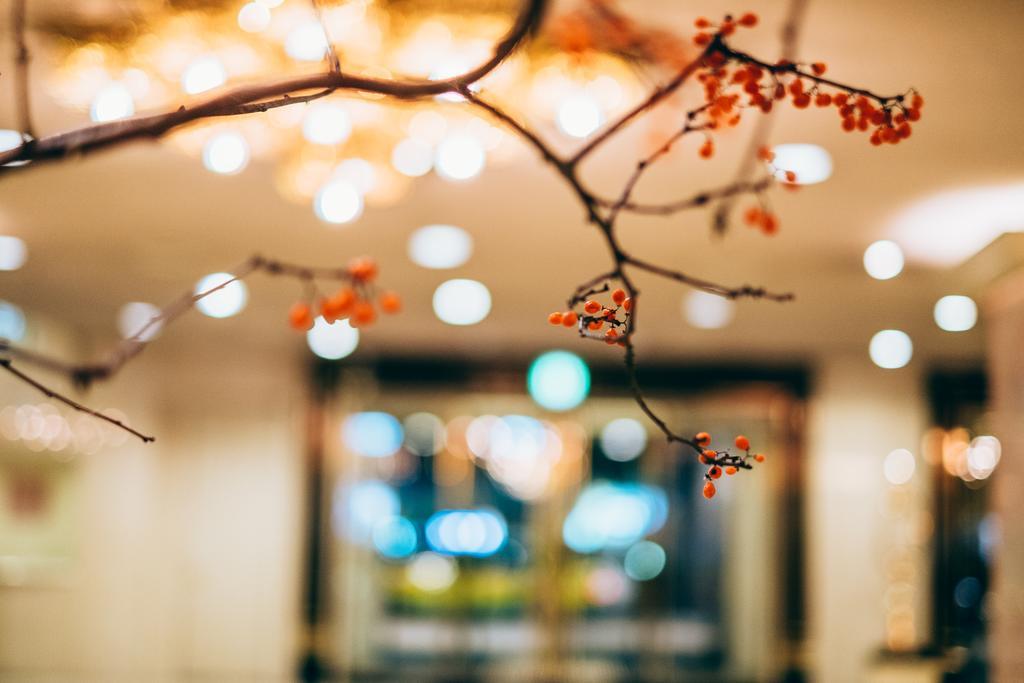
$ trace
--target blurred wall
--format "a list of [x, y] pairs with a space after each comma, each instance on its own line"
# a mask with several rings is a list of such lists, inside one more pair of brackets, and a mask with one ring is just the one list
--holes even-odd
[[[76, 556], [68, 570], [46, 578], [26, 576], [23, 585], [0, 585], [0, 679], [129, 681], [178, 680], [187, 676], [249, 681], [287, 677], [294, 669], [297, 627], [301, 530], [301, 421], [304, 399], [301, 368], [285, 360], [250, 359], [234, 349], [205, 348], [200, 356], [168, 355], [169, 344], [148, 350], [109, 386], [98, 387], [88, 395], [89, 404], [124, 409], [134, 426], [157, 435], [155, 444], [144, 445], [133, 439], [118, 447], [76, 457], [74, 465], [78, 486]], [[0, 392], [3, 403], [40, 402], [43, 397], [4, 379]]]

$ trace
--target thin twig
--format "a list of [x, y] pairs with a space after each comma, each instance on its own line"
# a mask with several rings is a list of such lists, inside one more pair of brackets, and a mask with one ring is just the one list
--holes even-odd
[[35, 138], [34, 127], [32, 122], [29, 80], [29, 70], [30, 54], [26, 39], [26, 6], [27, 0], [12, 0], [11, 13], [11, 23], [15, 55], [15, 100], [17, 104], [19, 131], [29, 139]]
[[310, 0], [311, 5], [325, 38], [328, 48], [326, 56], [329, 66], [330, 71], [334, 73], [341, 73], [340, 60], [336, 48], [324, 19], [323, 12], [318, 0]]

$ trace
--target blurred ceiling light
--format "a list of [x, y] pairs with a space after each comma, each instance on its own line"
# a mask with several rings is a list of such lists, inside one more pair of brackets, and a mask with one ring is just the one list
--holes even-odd
[[17, 270], [23, 266], [27, 259], [27, 248], [23, 240], [14, 236], [0, 235], [0, 271], [12, 271]]
[[[246, 285], [242, 281], [234, 280], [196, 302], [196, 308], [205, 315], [215, 318], [224, 318], [233, 316], [243, 310], [247, 302], [248, 294]], [[198, 295], [233, 279], [232, 273], [218, 272], [203, 277], [194, 288], [194, 293]]]
[[343, 160], [335, 169], [334, 176], [347, 181], [351, 183], [362, 196], [373, 191], [377, 184], [377, 172], [371, 163], [361, 158], [351, 158]]
[[417, 139], [408, 138], [399, 142], [392, 151], [391, 162], [394, 168], [400, 173], [409, 177], [420, 177], [430, 172], [434, 165], [434, 153], [431, 147]]
[[227, 76], [224, 66], [216, 56], [206, 55], [196, 59], [188, 65], [183, 73], [181, 82], [183, 90], [189, 94], [197, 94], [211, 90], [225, 84]]
[[90, 118], [96, 122], [107, 122], [127, 118], [133, 115], [135, 111], [134, 101], [130, 92], [125, 85], [118, 83], [110, 83], [97, 92], [90, 107]]
[[879, 367], [885, 369], [897, 369], [906, 366], [911, 360], [913, 353], [913, 345], [911, 339], [905, 332], [898, 330], [881, 330], [872, 337], [869, 346], [869, 354], [873, 362]]
[[487, 317], [491, 308], [491, 297], [487, 287], [478, 281], [467, 279], [453, 279], [442, 283], [435, 291], [433, 298], [433, 308], [436, 315], [443, 322], [453, 325], [471, 325], [479, 323]]
[[649, 541], [641, 541], [632, 545], [625, 554], [624, 561], [624, 569], [629, 578], [639, 581], [648, 581], [658, 576], [664, 568], [666, 563], [666, 554], [663, 548], [655, 542]]
[[443, 592], [452, 586], [458, 577], [458, 568], [455, 559], [432, 552], [424, 552], [415, 556], [406, 567], [406, 577], [410, 584], [422, 591], [430, 593]]
[[358, 455], [374, 458], [390, 457], [401, 448], [404, 438], [402, 426], [393, 415], [383, 412], [360, 412], [348, 416], [342, 426], [342, 438], [347, 448]]
[[26, 322], [25, 317], [20, 308], [9, 302], [0, 300], [0, 338], [15, 342], [23, 340], [26, 328]]
[[556, 115], [556, 122], [560, 130], [567, 135], [576, 138], [586, 138], [597, 130], [602, 123], [603, 117], [601, 110], [596, 101], [590, 96], [583, 94], [575, 94], [564, 99], [559, 106]]
[[204, 145], [202, 154], [204, 166], [212, 172], [220, 174], [229, 175], [240, 173], [247, 166], [250, 156], [249, 146], [244, 136], [236, 132], [223, 132], [212, 137]]
[[303, 124], [303, 136], [309, 141], [315, 144], [326, 145], [334, 145], [342, 143], [350, 137], [352, 130], [351, 118], [347, 110], [340, 104], [328, 102], [319, 102], [311, 105], [307, 111]]
[[357, 348], [359, 341], [359, 330], [352, 327], [347, 319], [337, 321], [329, 324], [322, 316], [317, 316], [313, 326], [306, 334], [307, 344], [311, 351], [319, 357], [329, 360], [336, 360], [347, 357]]
[[528, 390], [533, 400], [542, 407], [554, 411], [565, 411], [576, 407], [586, 398], [589, 392], [591, 379], [588, 366], [580, 357], [567, 351], [557, 351], [544, 352], [534, 360], [529, 369], [527, 379]]
[[438, 146], [435, 159], [435, 165], [440, 175], [448, 180], [463, 181], [476, 177], [483, 170], [486, 160], [486, 153], [479, 141], [470, 136], [461, 134], [447, 136]]
[[967, 469], [969, 474], [974, 478], [980, 480], [988, 478], [997, 466], [1001, 457], [1001, 444], [997, 438], [992, 436], [980, 436], [971, 441], [966, 454]]
[[416, 230], [411, 236], [408, 243], [409, 258], [415, 263], [425, 268], [438, 269], [450, 269], [463, 265], [470, 258], [473, 247], [472, 237], [463, 229], [449, 225], [427, 225]]
[[630, 418], [620, 418], [611, 421], [603, 428], [600, 438], [601, 449], [608, 459], [623, 462], [633, 460], [641, 454], [647, 445], [647, 430], [637, 421]]
[[299, 61], [309, 61], [313, 62], [322, 60], [329, 47], [328, 39], [321, 24], [316, 21], [310, 21], [296, 27], [289, 32], [285, 40], [285, 51], [291, 57]]
[[953, 332], [967, 331], [973, 328], [977, 321], [978, 312], [976, 303], [969, 297], [961, 295], [948, 295], [939, 299], [934, 308], [934, 319], [939, 328], [946, 331]]
[[261, 32], [270, 26], [271, 18], [271, 13], [267, 5], [257, 1], [246, 3], [242, 6], [237, 15], [237, 22], [240, 28], [246, 32], [255, 33]]
[[334, 224], [341, 224], [348, 223], [358, 218], [363, 213], [363, 199], [359, 192], [348, 180], [335, 180], [323, 186], [317, 193], [314, 199], [314, 209], [318, 217], [326, 222]]
[[863, 262], [866, 272], [873, 278], [880, 280], [887, 280], [895, 277], [902, 272], [904, 265], [903, 251], [898, 244], [889, 240], [879, 240], [868, 246], [864, 253]]
[[726, 326], [731, 322], [735, 314], [735, 303], [729, 299], [707, 292], [699, 290], [694, 290], [685, 295], [683, 305], [685, 318], [690, 325], [702, 329], [718, 329]]
[[23, 140], [22, 134], [17, 131], [9, 129], [0, 129], [0, 152], [7, 151], [17, 148], [22, 144]]
[[791, 171], [796, 174], [796, 181], [791, 184], [802, 185], [807, 185], [820, 183], [828, 179], [832, 174], [833, 166], [831, 157], [825, 149], [817, 145], [809, 144], [783, 144], [772, 147], [775, 157], [771, 163], [775, 170], [774, 174], [777, 180], [786, 182], [786, 172]]
[[916, 462], [913, 454], [908, 449], [897, 449], [890, 452], [886, 457], [883, 464], [884, 475], [887, 481], [893, 485], [903, 485], [910, 481], [916, 469]]
[[373, 526], [372, 535], [372, 542], [379, 554], [388, 559], [400, 559], [410, 556], [416, 551], [418, 544], [418, 538], [415, 525], [409, 520], [400, 516], [391, 516], [380, 520]]
[[117, 327], [122, 339], [134, 339], [145, 327], [145, 332], [138, 337], [138, 341], [147, 342], [157, 337], [163, 326], [163, 321], [158, 321], [150, 325], [151, 321], [161, 314], [161, 309], [153, 304], [145, 302], [130, 302], [122, 306], [117, 316]]
[[889, 226], [889, 234], [899, 241], [910, 258], [933, 266], [951, 267], [963, 262], [980, 251], [1003, 233], [1024, 231], [1024, 182], [968, 188], [947, 192], [920, 200], [907, 208], [893, 218]]
[[446, 430], [443, 422], [434, 414], [423, 412], [419, 412], [406, 417], [403, 423], [405, 434], [405, 446], [412, 454], [424, 457], [432, 456], [442, 448], [445, 442]]

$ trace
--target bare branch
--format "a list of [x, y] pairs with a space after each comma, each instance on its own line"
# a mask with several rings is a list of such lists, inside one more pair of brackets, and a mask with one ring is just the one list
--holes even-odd
[[323, 12], [318, 0], [310, 0], [311, 5], [320, 26], [323, 32], [328, 48], [326, 56], [331, 73], [341, 73], [340, 62], [335, 45], [331, 37], [326, 22], [324, 21]]
[[15, 54], [15, 100], [17, 104], [18, 118], [18, 124], [23, 135], [31, 139], [35, 137], [34, 127], [32, 121], [29, 81], [29, 68], [30, 56], [26, 39], [26, 6], [27, 0], [12, 0], [11, 13], [11, 24]]

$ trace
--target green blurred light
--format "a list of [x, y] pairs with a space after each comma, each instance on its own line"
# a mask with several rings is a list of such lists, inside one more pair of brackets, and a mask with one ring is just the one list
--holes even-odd
[[590, 385], [590, 372], [585, 362], [575, 354], [558, 350], [544, 353], [535, 359], [529, 369], [527, 381], [529, 392], [534, 401], [544, 408], [554, 411], [565, 411], [576, 407], [588, 396]]

